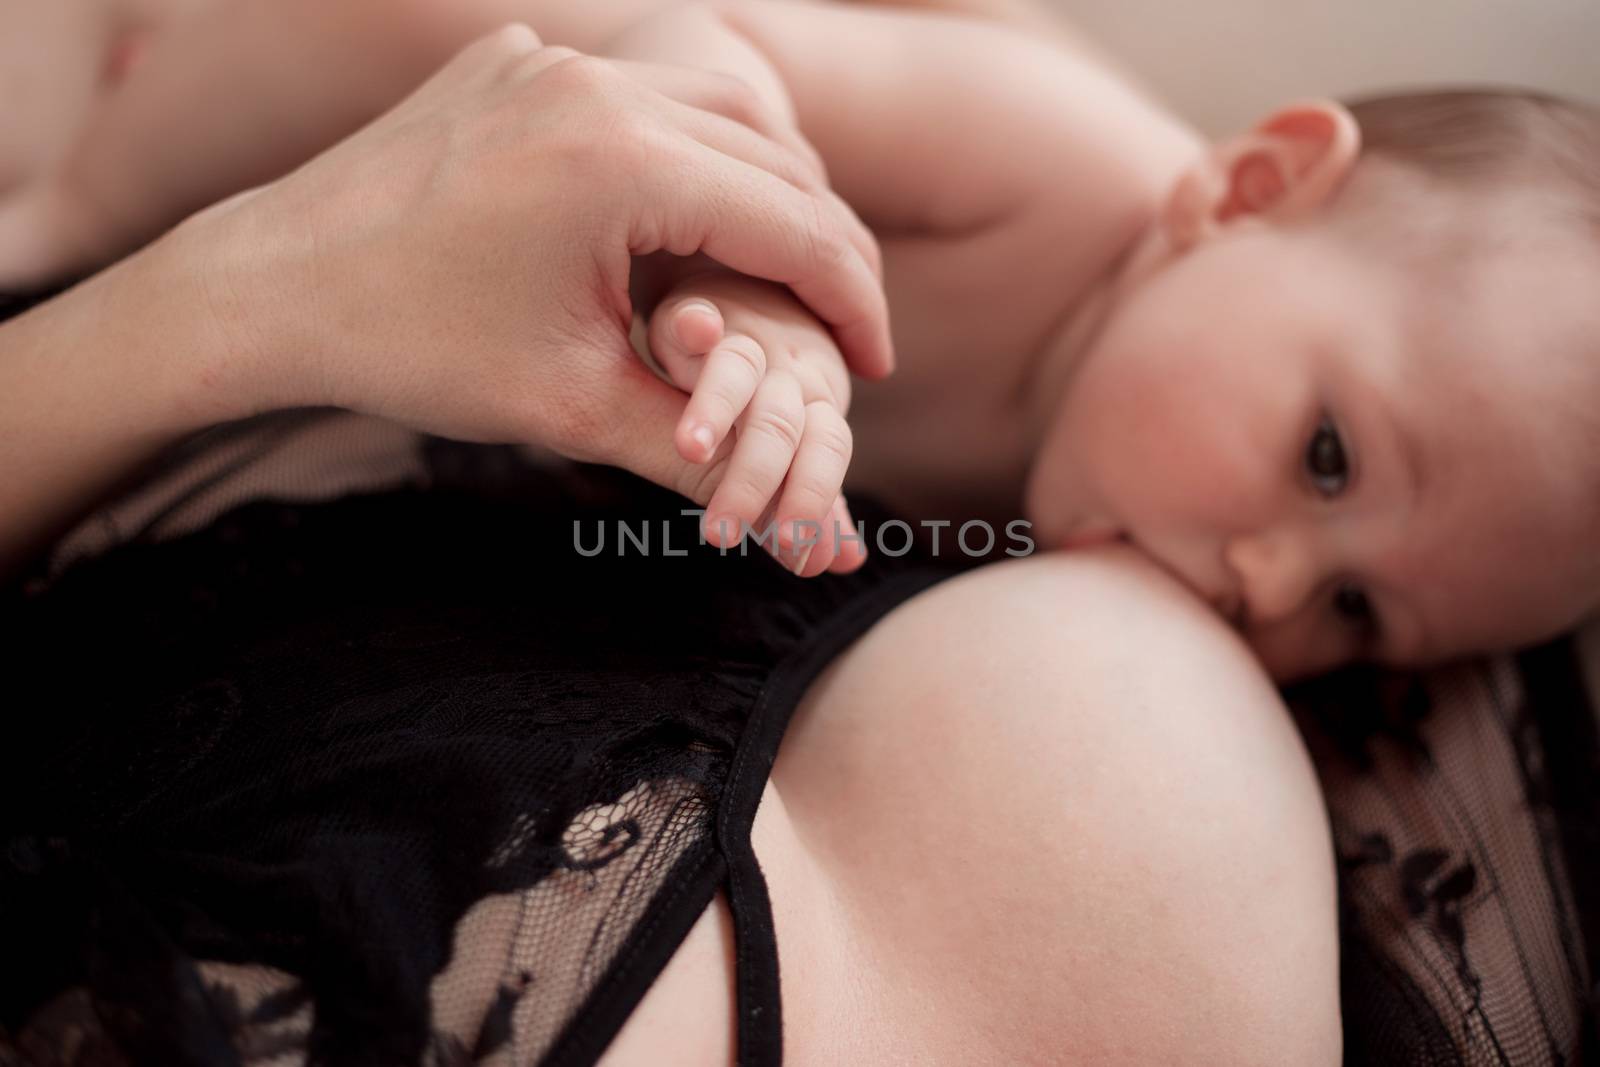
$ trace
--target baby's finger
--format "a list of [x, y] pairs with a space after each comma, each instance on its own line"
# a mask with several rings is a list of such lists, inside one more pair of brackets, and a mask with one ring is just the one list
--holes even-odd
[[703, 462], [713, 454], [739, 417], [749, 406], [766, 373], [767, 365], [764, 348], [747, 334], [729, 334], [700, 363], [698, 379], [677, 430], [679, 453], [692, 462]]
[[648, 336], [650, 352], [676, 386], [686, 391], [692, 391], [696, 386], [702, 362], [701, 357], [721, 340], [725, 325], [719, 309], [705, 298], [691, 296], [662, 304], [650, 317]]
[[864, 541], [857, 529], [842, 493], [833, 503], [828, 516], [824, 519], [817, 546], [804, 565], [796, 571], [799, 576], [809, 578], [825, 573], [848, 574], [858, 569], [866, 560]]
[[736, 543], [745, 529], [754, 526], [782, 485], [801, 440], [806, 415], [799, 382], [790, 374], [779, 373], [765, 376], [744, 415], [738, 420], [739, 432], [726, 473], [708, 504], [704, 519], [707, 541], [724, 547]]
[[824, 560], [816, 569], [824, 569], [835, 555], [828, 521], [840, 491], [853, 449], [853, 438], [846, 420], [829, 401], [817, 400], [806, 405], [802, 437], [787, 476], [777, 510], [780, 546], [797, 561], [796, 571], [802, 571], [809, 556], [820, 552]]
[[[836, 499], [830, 516], [825, 524], [827, 537], [836, 554], [826, 568], [830, 573], [839, 574], [852, 573], [865, 563], [867, 556], [864, 539], [859, 533], [845, 498], [842, 494]], [[807, 569], [815, 565], [816, 561], [812, 560]]]

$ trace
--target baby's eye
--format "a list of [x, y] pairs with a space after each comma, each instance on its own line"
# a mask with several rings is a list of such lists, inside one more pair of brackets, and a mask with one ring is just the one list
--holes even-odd
[[1343, 490], [1348, 476], [1348, 467], [1343, 445], [1336, 429], [1328, 418], [1324, 417], [1314, 432], [1306, 452], [1306, 466], [1317, 489], [1325, 495], [1334, 496]]
[[1369, 599], [1359, 587], [1351, 583], [1341, 583], [1334, 591], [1333, 605], [1336, 612], [1353, 626], [1363, 629], [1375, 627], [1376, 618]]

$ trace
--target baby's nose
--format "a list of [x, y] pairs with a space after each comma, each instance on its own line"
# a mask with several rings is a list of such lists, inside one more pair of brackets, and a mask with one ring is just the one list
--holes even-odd
[[1245, 625], [1257, 625], [1275, 622], [1290, 616], [1299, 609], [1317, 583], [1319, 570], [1314, 551], [1307, 538], [1294, 531], [1281, 527], [1233, 537], [1224, 548], [1224, 559], [1237, 578], [1239, 590], [1245, 605]]

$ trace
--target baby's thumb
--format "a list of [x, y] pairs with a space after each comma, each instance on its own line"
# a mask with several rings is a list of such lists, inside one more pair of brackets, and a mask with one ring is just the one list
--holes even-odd
[[724, 324], [720, 310], [703, 298], [688, 297], [663, 301], [651, 315], [647, 337], [651, 355], [676, 386], [685, 391], [694, 390], [706, 354], [723, 338]]

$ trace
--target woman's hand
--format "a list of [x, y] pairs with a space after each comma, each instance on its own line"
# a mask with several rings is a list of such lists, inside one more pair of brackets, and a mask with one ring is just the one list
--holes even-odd
[[470, 47], [417, 93], [367, 129], [276, 184], [226, 202], [194, 219], [194, 228], [245, 236], [224, 246], [244, 253], [214, 264], [211, 303], [233, 324], [227, 358], [207, 376], [257, 398], [261, 408], [327, 403], [388, 417], [457, 440], [537, 442], [573, 458], [621, 465], [704, 503], [714, 486], [669, 447], [684, 398], [641, 366], [629, 345], [631, 257], [662, 251], [686, 256], [700, 252], [735, 270], [788, 285], [834, 331], [853, 370], [874, 378], [889, 372], [891, 360], [886, 311], [872, 236], [822, 182], [810, 158], [760, 132], [783, 129], [736, 79], [683, 69], [596, 59], [541, 45], [527, 28], [510, 27]]
[[133, 257], [0, 329], [0, 468], [27, 475], [0, 478], [0, 575], [19, 564], [115, 483], [183, 435], [213, 423], [286, 406], [338, 404], [455, 438], [540, 444], [574, 458], [619, 465], [705, 504], [723, 467], [689, 463], [671, 445], [685, 396], [645, 368], [629, 344], [631, 258], [657, 252], [705, 254], [731, 269], [787, 285], [832, 329], [852, 370], [873, 378], [889, 373], [892, 357], [875, 244], [857, 218], [821, 183], [811, 156], [782, 144], [783, 129], [738, 80], [713, 74], [596, 59], [541, 45], [530, 29], [511, 27], [474, 44], [395, 110], [291, 175], [207, 209]]

